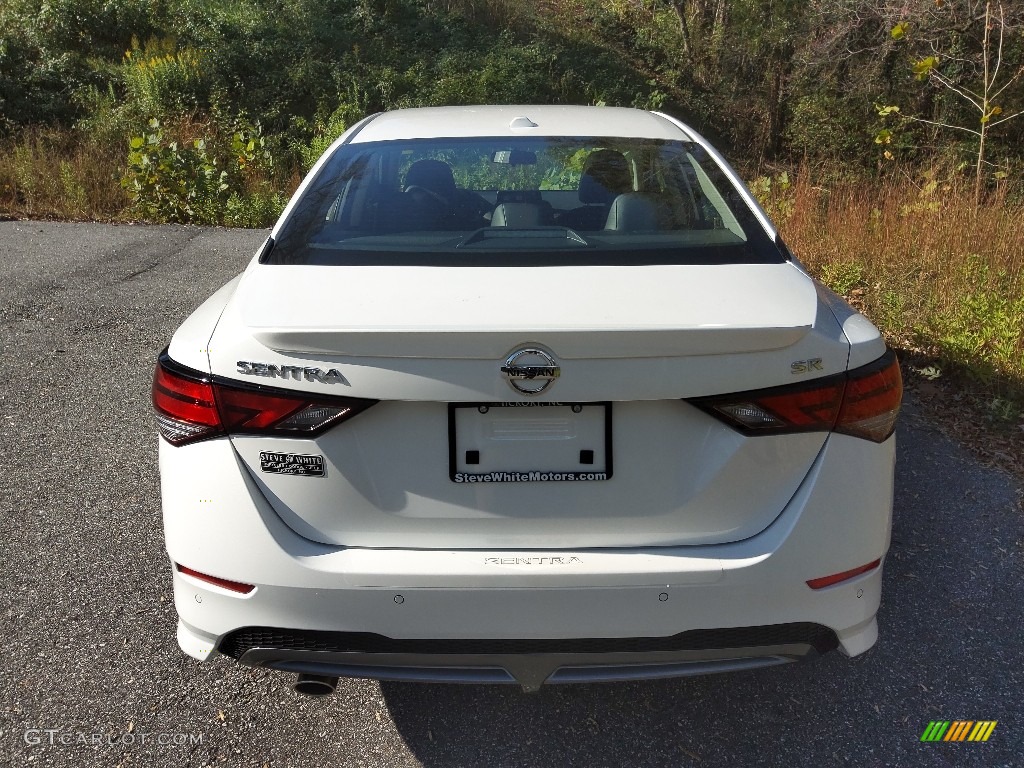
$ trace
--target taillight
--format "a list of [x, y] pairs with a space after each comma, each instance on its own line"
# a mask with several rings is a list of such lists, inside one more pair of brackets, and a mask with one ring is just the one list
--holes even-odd
[[835, 428], [836, 431], [881, 443], [894, 432], [902, 397], [902, 378], [896, 355], [890, 351], [881, 360], [851, 372], [847, 383], [842, 405]]
[[314, 436], [372, 406], [377, 400], [334, 397], [311, 398], [308, 394], [254, 385], [245, 385], [213, 378], [174, 363], [165, 353], [160, 356], [154, 377], [153, 401], [161, 434], [175, 446], [223, 434], [267, 434], [309, 437]]
[[689, 401], [746, 435], [758, 435], [832, 430], [878, 442], [885, 441], [894, 430], [902, 395], [902, 380], [895, 353], [889, 351], [875, 362], [845, 374], [827, 377], [800, 384], [734, 394], [693, 399]]
[[199, 375], [190, 375], [177, 371], [174, 366], [166, 363], [163, 354], [154, 373], [152, 397], [159, 429], [162, 436], [175, 446], [217, 435], [222, 433], [220, 418], [216, 408], [214, 390], [210, 380]]
[[215, 387], [216, 403], [226, 431], [230, 434], [242, 433], [253, 434], [291, 434], [297, 436], [313, 436], [321, 433], [331, 426], [355, 416], [378, 401], [349, 398], [329, 398], [313, 400], [306, 395], [286, 393], [280, 390], [240, 388], [217, 383]]

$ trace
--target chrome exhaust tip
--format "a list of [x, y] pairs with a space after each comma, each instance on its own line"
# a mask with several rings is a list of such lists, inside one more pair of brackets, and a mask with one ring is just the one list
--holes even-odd
[[338, 682], [338, 677], [325, 676], [309, 674], [298, 674], [297, 678], [293, 686], [293, 690], [300, 694], [316, 697], [328, 696], [335, 692]]

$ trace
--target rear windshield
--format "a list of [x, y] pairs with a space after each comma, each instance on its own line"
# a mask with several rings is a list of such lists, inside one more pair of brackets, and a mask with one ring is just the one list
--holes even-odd
[[537, 266], [591, 264], [704, 264], [781, 262], [785, 259], [726, 176], [698, 144], [660, 140], [550, 137], [513, 139], [495, 138], [408, 140], [339, 146], [308, 187], [261, 261], [276, 264]]

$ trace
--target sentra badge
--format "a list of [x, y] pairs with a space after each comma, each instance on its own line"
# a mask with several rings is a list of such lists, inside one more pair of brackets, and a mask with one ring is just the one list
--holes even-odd
[[237, 371], [242, 374], [298, 380], [315, 381], [326, 383], [349, 383], [341, 372], [335, 368], [325, 371], [321, 368], [271, 364], [262, 362], [237, 361]]

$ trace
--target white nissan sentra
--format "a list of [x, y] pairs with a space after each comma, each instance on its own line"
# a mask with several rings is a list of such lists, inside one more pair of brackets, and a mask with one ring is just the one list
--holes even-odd
[[695, 131], [666, 114], [601, 107], [492, 106], [413, 109], [373, 115], [349, 129], [316, 164], [245, 271], [214, 294], [177, 331], [157, 365], [152, 394], [159, 424], [163, 511], [183, 651], [201, 661], [217, 651], [245, 663], [297, 674], [297, 691], [329, 694], [340, 676], [522, 685], [667, 677], [764, 667], [838, 650], [853, 657], [876, 643], [882, 564], [890, 539], [895, 437], [902, 388], [898, 364], [874, 326], [806, 273], [727, 162]]

